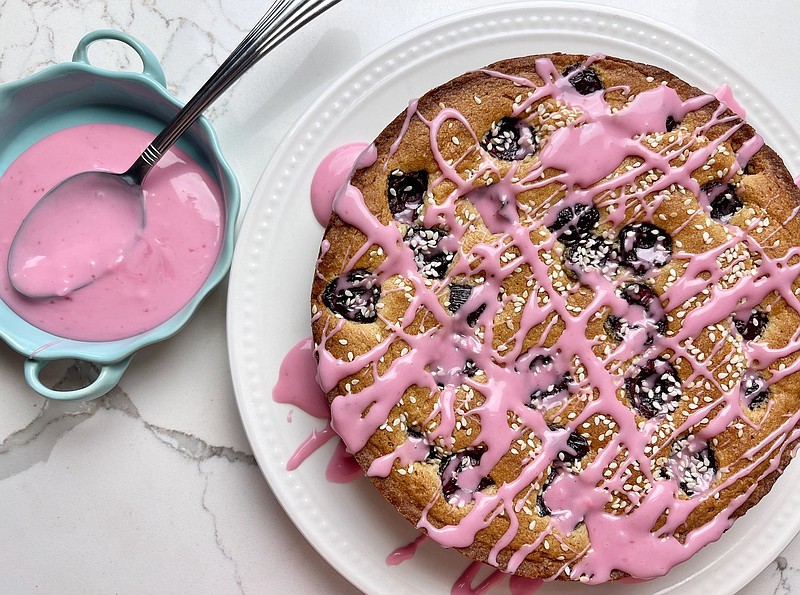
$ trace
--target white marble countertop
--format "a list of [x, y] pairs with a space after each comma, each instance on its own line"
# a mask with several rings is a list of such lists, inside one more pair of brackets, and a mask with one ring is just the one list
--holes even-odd
[[[225, 330], [226, 291], [223, 286], [206, 301], [188, 327], [173, 339], [140, 351], [117, 388], [98, 401], [68, 404], [49, 402], [33, 393], [22, 380], [22, 357], [3, 344], [0, 350], [0, 593], [17, 593], [351, 593], [358, 592], [309, 546], [277, 503], [255, 463], [237, 412], [226, 349]], [[371, 51], [396, 36], [440, 16], [493, 3], [482, 0], [345, 0], [262, 62], [209, 111], [224, 150], [239, 177], [245, 199], [252, 193], [263, 167], [287, 130], [319, 91]], [[78, 39], [91, 30], [110, 27], [127, 31], [146, 43], [162, 61], [172, 93], [187, 100], [265, 10], [266, 2], [254, 0], [91, 0], [74, 1], [0, 0], [0, 83], [12, 81], [70, 57]], [[776, 105], [787, 111], [798, 107], [795, 62], [800, 52], [800, 4], [793, 1], [705, 3], [640, 3], [606, 0], [602, 4], [638, 11], [683, 29], [738, 65], [742, 72], [770, 91]], [[800, 537], [754, 580], [742, 593], [787, 593], [800, 590]], [[109, 47], [92, 53], [94, 62], [116, 68], [129, 63], [130, 55]], [[66, 387], [86, 373], [86, 363], [52, 372]]]

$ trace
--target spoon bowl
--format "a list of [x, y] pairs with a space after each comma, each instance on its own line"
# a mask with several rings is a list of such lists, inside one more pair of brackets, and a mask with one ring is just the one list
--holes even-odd
[[119, 265], [136, 243], [145, 223], [144, 194], [142, 186], [128, 176], [98, 171], [90, 171], [71, 176], [58, 184], [33, 208], [23, 221], [12, 242], [7, 263], [9, 279], [15, 290], [29, 298], [40, 299], [56, 296], [62, 297], [93, 282]]

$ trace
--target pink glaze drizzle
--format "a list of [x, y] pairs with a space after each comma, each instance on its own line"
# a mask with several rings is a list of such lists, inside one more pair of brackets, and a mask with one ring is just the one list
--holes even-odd
[[[397, 249], [403, 239], [397, 223], [384, 224], [367, 209], [360, 192], [350, 184], [335, 197], [334, 213], [366, 236], [364, 246], [351, 256], [350, 269], [370, 246], [382, 248], [386, 258], [375, 272], [381, 280], [400, 274], [413, 288], [406, 313], [398, 325], [386, 320], [388, 332], [369, 352], [338, 360], [325, 347], [343, 324], [327, 327], [317, 348], [319, 384], [325, 392], [380, 359], [397, 339], [410, 345], [373, 384], [336, 397], [331, 406], [332, 426], [351, 452], [358, 452], [386, 421], [401, 395], [411, 386], [429, 387], [437, 402], [440, 425], [425, 436], [428, 443], [451, 436], [456, 423], [453, 385], [437, 386], [442, 377], [465, 385], [484, 396], [484, 402], [469, 412], [480, 420], [480, 431], [472, 443], [485, 447], [479, 463], [458, 474], [468, 512], [457, 526], [436, 526], [426, 516], [436, 497], [425, 510], [417, 526], [444, 547], [468, 547], [497, 514], [504, 514], [510, 526], [490, 553], [488, 563], [500, 566], [498, 555], [517, 534], [520, 497], [535, 496], [530, 487], [566, 447], [569, 434], [600, 416], [614, 421], [614, 431], [579, 474], [561, 473], [544, 494], [553, 515], [537, 541], [519, 549], [502, 570], [513, 573], [528, 553], [542, 545], [544, 537], [567, 534], [582, 522], [592, 544], [584, 551], [568, 551], [560, 575], [590, 583], [607, 582], [616, 569], [643, 579], [660, 576], [718, 537], [733, 523], [732, 515], [751, 493], [739, 495], [707, 524], [688, 533], [683, 544], [673, 535], [693, 510], [763, 462], [768, 465], [763, 477], [777, 468], [785, 448], [800, 436], [797, 426], [800, 413], [791, 414], [780, 429], [752, 449], [746, 469], [704, 486], [701, 496], [680, 499], [677, 478], [658, 476], [650, 467], [661, 418], [638, 423], [630, 407], [616, 397], [624, 387], [624, 376], [612, 373], [619, 360], [668, 353], [672, 362], [690, 361], [693, 374], [683, 382], [712, 385], [721, 396], [675, 420], [674, 437], [691, 433], [687, 448], [700, 448], [740, 419], [749, 424], [737, 383], [722, 380], [719, 367], [710, 368], [693, 348], [692, 340], [720, 321], [731, 326], [731, 314], [750, 311], [774, 291], [795, 311], [800, 312], [792, 284], [800, 272], [800, 249], [790, 248], [782, 258], [772, 258], [747, 229], [725, 225], [728, 237], [698, 255], [675, 248], [672, 260], [686, 262], [686, 269], [660, 296], [666, 312], [676, 313], [689, 299], [705, 294], [705, 301], [682, 313], [682, 326], [648, 346], [640, 341], [634, 349], [622, 342], [617, 351], [598, 356], [584, 333], [595, 314], [605, 308], [624, 316], [630, 308], [616, 295], [619, 280], [599, 273], [592, 275], [593, 301], [580, 311], [568, 310], [563, 296], [555, 289], [541, 255], [555, 248], [554, 235], [533, 243], [530, 230], [552, 221], [553, 213], [524, 213], [514, 198], [523, 190], [541, 185], [540, 176], [547, 166], [564, 171], [554, 179], [563, 183], [563, 205], [592, 202], [599, 207], [615, 206], [605, 216], [615, 226], [622, 224], [626, 205], [637, 204], [643, 220], [652, 221], [664, 190], [683, 188], [700, 197], [701, 190], [691, 173], [704, 165], [743, 123], [725, 116], [722, 104], [709, 122], [695, 132], [694, 142], [716, 123], [730, 122], [730, 130], [707, 144], [698, 143], [680, 166], [673, 163], [686, 148], [670, 145], [656, 152], [637, 136], [643, 133], [665, 133], [665, 117], [680, 119], [715, 100], [710, 95], [683, 101], [666, 85], [639, 94], [623, 108], [612, 113], [601, 94], [579, 96], [547, 59], [535, 62], [543, 86], [515, 76], [513, 81], [524, 91], [512, 115], [525, 118], [527, 108], [550, 96], [581, 111], [580, 118], [554, 131], [539, 152], [539, 162], [519, 180], [514, 169], [502, 177], [472, 131], [474, 146], [466, 150], [482, 152], [482, 166], [466, 181], [442, 155], [437, 140], [448, 121], [467, 122], [459, 112], [445, 107], [428, 121], [410, 105], [401, 136], [414, 116], [430, 128], [431, 145], [442, 178], [457, 188], [440, 204], [426, 207], [424, 225], [447, 225], [451, 241], [460, 239], [467, 227], [454, 216], [456, 200], [472, 200], [491, 232], [502, 235], [498, 241], [461, 252], [447, 276], [483, 276], [463, 307], [468, 311], [486, 306], [478, 322], [486, 336], [478, 338], [461, 317], [446, 312], [436, 294], [450, 279], [425, 284], [409, 251]], [[526, 373], [529, 355], [520, 351], [528, 330], [545, 323], [553, 313], [558, 315], [566, 327], [549, 352], [559, 364], [569, 367], [578, 360], [587, 374], [578, 382], [577, 392], [597, 395], [563, 428], [550, 428], [541, 413], [525, 404], [537, 382], [534, 374]], [[527, 300], [520, 328], [502, 350], [492, 349], [492, 318], [508, 301], [496, 299], [501, 282], [524, 263], [547, 300]], [[515, 478], [490, 493], [476, 490], [479, 482], [528, 428], [542, 442]], [[799, 338], [796, 332], [785, 348], [776, 349], [754, 342], [743, 346], [749, 368], [770, 371], [769, 384], [800, 370], [800, 359], [779, 370], [769, 366], [797, 350]], [[426, 458], [427, 449], [410, 438], [393, 453], [375, 461], [368, 475], [382, 476]], [[762, 262], [757, 274], [740, 277], [721, 289], [730, 271], [718, 262], [731, 247], [743, 245]], [[735, 166], [717, 177], [727, 183], [764, 144], [756, 136], [738, 151]], [[498, 580], [493, 575], [473, 589], [478, 563], [463, 574], [452, 593], [482, 593]], [[640, 468], [649, 485], [641, 492], [625, 489], [624, 471], [631, 466]], [[422, 307], [436, 320], [416, 335], [404, 330]], [[620, 515], [605, 511], [611, 491], [624, 492], [631, 502]], [[462, 369], [468, 359], [485, 372], [485, 383], [448, 371]], [[650, 169], [662, 172], [645, 190], [630, 186]], [[473, 182], [488, 172], [501, 179], [490, 187], [473, 191]], [[604, 179], [630, 155], [640, 163], [612, 179]], [[359, 167], [369, 167], [378, 159], [374, 150], [361, 153]], [[610, 476], [605, 471], [623, 451], [626, 458]], [[500, 258], [511, 245], [520, 253], [508, 263]], [[727, 107], [736, 106], [729, 89], [720, 91]], [[663, 527], [652, 529], [665, 512], [669, 515]], [[508, 424], [509, 414], [520, 423]]]
[[720, 103], [724, 104], [743, 120], [746, 118], [746, 111], [735, 98], [732, 90], [728, 84], [724, 82], [714, 93], [714, 95]]
[[509, 579], [509, 588], [511, 595], [533, 595], [538, 592], [545, 582], [541, 579], [531, 579], [513, 574]]
[[286, 467], [287, 471], [292, 471], [296, 469], [315, 452], [327, 443], [330, 439], [334, 438], [336, 435], [329, 423], [321, 430], [312, 430], [311, 435], [304, 440], [287, 462]]
[[[329, 411], [325, 396], [314, 378], [316, 363], [313, 356], [313, 339], [307, 338], [300, 341], [287, 352], [281, 364], [278, 379], [273, 390], [273, 400], [279, 403], [295, 405], [307, 414], [328, 421]], [[326, 480], [333, 483], [347, 483], [363, 477], [363, 471], [351, 454], [347, 452], [343, 442], [339, 439], [334, 453], [328, 463], [325, 475]], [[336, 436], [327, 423], [322, 431], [315, 430], [304, 440], [290, 457], [286, 466], [287, 471], [294, 471], [315, 452]], [[386, 564], [390, 566], [398, 565], [411, 559], [416, 555], [419, 547], [428, 537], [421, 533], [411, 542], [394, 550], [386, 558]], [[541, 582], [513, 576], [509, 580], [509, 587], [512, 595], [533, 595]], [[456, 581], [453, 588], [455, 592], [467, 595], [463, 574]], [[486, 586], [487, 589], [498, 583], [499, 579]], [[291, 423], [291, 409], [286, 420]], [[472, 565], [467, 569], [467, 573], [472, 572]]]
[[338, 189], [342, 187], [351, 175], [359, 154], [363, 152], [370, 144], [356, 141], [339, 147], [330, 152], [319, 165], [312, 180], [310, 192], [312, 209], [317, 220], [323, 227], [327, 226], [332, 210], [332, 204]]
[[503, 573], [495, 570], [488, 576], [480, 582], [477, 586], [473, 586], [476, 577], [484, 565], [479, 562], [472, 562], [456, 581], [451, 590], [451, 595], [482, 595], [490, 589], [501, 582], [505, 578]]
[[[473, 587], [474, 580], [483, 566], [480, 562], [472, 562], [455, 581], [451, 590], [452, 595], [480, 595], [499, 585], [507, 575], [496, 569], [476, 587]], [[426, 534], [420, 534], [411, 542], [394, 550], [386, 558], [386, 565], [395, 566], [403, 563], [413, 558], [417, 553], [419, 546], [427, 540]], [[508, 588], [511, 595], [535, 595], [544, 583], [543, 579], [531, 579], [511, 574], [508, 578]]]
[[423, 534], [419, 534], [413, 541], [406, 545], [398, 548], [388, 555], [386, 559], [386, 564], [390, 566], [398, 565], [412, 558], [416, 553], [418, 548], [427, 538], [427, 536]]
[[[312, 338], [306, 338], [294, 345], [285, 356], [280, 366], [278, 379], [273, 389], [272, 397], [275, 402], [294, 405], [311, 416], [326, 421], [325, 427], [320, 430], [315, 429], [299, 446], [287, 462], [286, 468], [290, 471], [295, 470], [311, 455], [333, 438], [338, 438], [331, 428], [329, 421], [329, 410], [326, 397], [316, 381], [316, 365]], [[326, 468], [326, 478], [333, 483], [347, 483], [360, 477], [364, 474], [353, 457], [345, 449], [340, 440]], [[287, 419], [291, 423], [291, 410]]]
[[[472, 562], [458, 578], [451, 589], [451, 595], [482, 595], [501, 583], [507, 576], [502, 572], [496, 569], [475, 587], [474, 583], [477, 575], [484, 566], [481, 562]], [[531, 579], [511, 574], [508, 578], [508, 588], [511, 595], [535, 595], [545, 582], [541, 579]]]
[[316, 381], [316, 362], [314, 358], [314, 347], [312, 338], [305, 338], [292, 347], [282, 361], [279, 371], [279, 378], [273, 390], [273, 400], [279, 403], [285, 403], [295, 405], [310, 415], [325, 420], [329, 419], [329, 408], [325, 394], [320, 388]]
[[339, 441], [326, 469], [326, 479], [333, 483], [348, 483], [364, 476], [363, 471], [352, 455], [347, 452], [343, 443]]

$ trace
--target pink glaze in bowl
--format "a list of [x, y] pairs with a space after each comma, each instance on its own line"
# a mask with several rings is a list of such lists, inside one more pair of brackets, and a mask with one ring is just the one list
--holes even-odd
[[[153, 53], [138, 40], [122, 32], [111, 30], [99, 30], [88, 34], [79, 42], [71, 61], [52, 66], [25, 79], [0, 86], [0, 177], [27, 150], [37, 142], [65, 129], [88, 124], [104, 124], [134, 126], [155, 136], [178, 111], [182, 105], [167, 92], [164, 72]], [[66, 338], [40, 328], [22, 318], [4, 301], [0, 301], [0, 338], [25, 357], [24, 374], [27, 383], [39, 394], [55, 400], [86, 400], [99, 397], [116, 386], [137, 350], [149, 344], [169, 338], [186, 324], [202, 301], [225, 277], [229, 269], [233, 251], [233, 233], [240, 202], [240, 192], [236, 178], [221, 153], [216, 136], [208, 122], [202, 118], [179, 140], [178, 148], [200, 166], [221, 191], [221, 235], [219, 252], [205, 280], [177, 311], [153, 328], [110, 340], [78, 339]], [[40, 378], [41, 371], [50, 361], [76, 359], [90, 362], [98, 368], [98, 377], [86, 387], [61, 392], [45, 385]], [[90, 65], [88, 47], [98, 40], [119, 40], [135, 50], [143, 64], [142, 72], [113, 72]], [[5, 245], [13, 239], [4, 231], [0, 240]], [[80, 320], [88, 320], [85, 311]]]

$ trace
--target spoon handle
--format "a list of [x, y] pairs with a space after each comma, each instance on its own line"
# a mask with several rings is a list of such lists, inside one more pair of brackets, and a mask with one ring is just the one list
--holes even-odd
[[267, 12], [197, 93], [193, 96], [123, 175], [133, 183], [140, 184], [158, 160], [197, 119], [205, 109], [236, 81], [248, 69], [292, 34], [341, 0], [276, 0]]

